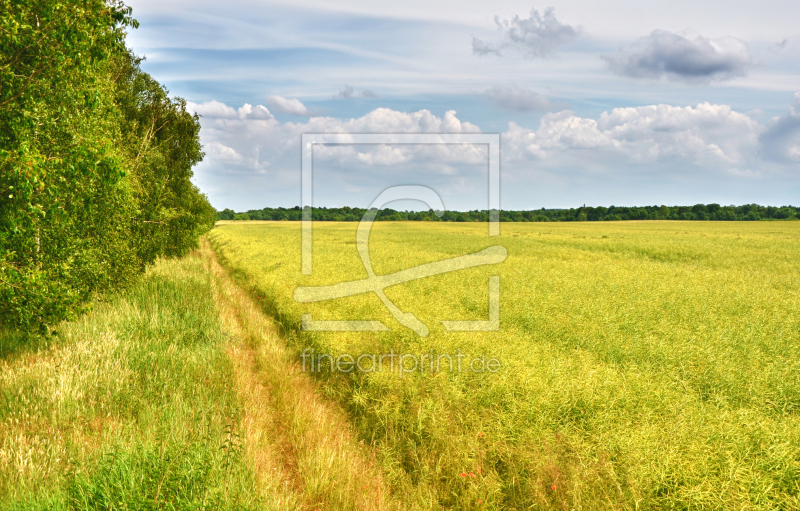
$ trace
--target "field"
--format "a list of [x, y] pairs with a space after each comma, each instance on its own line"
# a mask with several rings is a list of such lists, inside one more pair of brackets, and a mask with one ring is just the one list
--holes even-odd
[[[292, 298], [296, 287], [330, 285], [368, 276], [355, 249], [355, 223], [316, 223], [314, 234], [314, 275], [301, 276], [300, 227], [294, 222], [221, 222], [208, 236], [226, 270], [277, 323], [297, 365], [304, 349], [331, 356], [396, 353], [464, 354], [466, 360], [497, 358], [502, 368], [495, 373], [465, 370], [341, 372], [313, 372], [320, 393], [344, 410], [357, 438], [371, 451], [391, 492], [407, 509], [800, 509], [800, 222], [503, 223], [501, 237], [489, 238], [485, 223], [375, 223], [370, 243], [371, 260], [378, 276], [499, 244], [508, 249], [506, 262], [415, 280], [386, 289], [386, 294], [403, 312], [411, 312], [431, 329], [425, 338], [398, 324], [374, 293], [314, 303], [297, 303]], [[439, 321], [489, 319], [487, 278], [500, 274], [500, 331], [446, 332]], [[311, 314], [314, 320], [379, 320], [392, 329], [386, 332], [301, 332], [302, 314]]]
[[[292, 299], [297, 287], [331, 285], [368, 276], [356, 250], [355, 223], [318, 223], [314, 235], [314, 275], [301, 276], [300, 225], [295, 222], [221, 222], [198, 250], [181, 259], [159, 260], [133, 288], [103, 297], [88, 316], [58, 325], [48, 337], [28, 338], [0, 331], [0, 510], [211, 509], [261, 510], [596, 509], [800, 509], [800, 222], [629, 222], [501, 224], [501, 237], [488, 238], [485, 223], [376, 222], [369, 252], [377, 276], [501, 245], [508, 249], [506, 261], [410, 281], [385, 289], [386, 296], [405, 313], [412, 313], [431, 329], [424, 338], [398, 323], [374, 293], [303, 304]], [[440, 321], [489, 319], [489, 276], [500, 275], [500, 330], [448, 333]], [[315, 320], [378, 320], [392, 330], [369, 332], [308, 332], [301, 328], [304, 313]], [[359, 372], [326, 361], [366, 357]], [[370, 355], [382, 361], [381, 371], [373, 370]], [[407, 356], [402, 367], [386, 354]], [[478, 364], [495, 358], [501, 367]]]

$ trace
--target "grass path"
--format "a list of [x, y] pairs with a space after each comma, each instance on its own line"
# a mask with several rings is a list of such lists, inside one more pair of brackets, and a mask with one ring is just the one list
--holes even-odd
[[265, 316], [245, 292], [233, 282], [218, 262], [208, 243], [204, 241], [202, 252], [214, 277], [214, 294], [224, 328], [234, 336], [235, 341], [226, 349], [233, 362], [236, 386], [244, 408], [243, 426], [246, 454], [262, 487], [262, 493], [283, 509], [379, 510], [396, 508], [384, 485], [379, 471], [363, 445], [354, 441], [351, 427], [343, 413], [318, 395], [316, 387], [307, 374], [302, 373], [295, 359], [287, 349], [274, 322]]

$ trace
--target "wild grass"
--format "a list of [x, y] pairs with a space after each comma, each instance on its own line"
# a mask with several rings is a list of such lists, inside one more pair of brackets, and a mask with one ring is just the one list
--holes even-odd
[[31, 345], [4, 333], [6, 350], [0, 362], [0, 509], [261, 509], [254, 476], [244, 459], [241, 427], [242, 407], [234, 386], [233, 367], [224, 350], [226, 335], [221, 328], [211, 290], [211, 278], [202, 259], [196, 256], [158, 263], [134, 289], [97, 305], [92, 314], [74, 322], [60, 325], [51, 340]]
[[[485, 224], [375, 223], [369, 252], [378, 275], [500, 244], [510, 253], [506, 263], [418, 280], [386, 289], [387, 294], [403, 311], [412, 312], [432, 329], [424, 339], [397, 324], [373, 294], [311, 304], [297, 304], [291, 297], [297, 285], [324, 285], [367, 277], [355, 248], [355, 224], [314, 224], [314, 276], [300, 275], [300, 228], [296, 222], [221, 223], [208, 235], [225, 267], [278, 322], [296, 356], [307, 347], [329, 354], [461, 352], [470, 357], [497, 357], [503, 365], [498, 373], [449, 372], [317, 374], [321, 392], [346, 408], [359, 438], [373, 450], [394, 495], [411, 509], [800, 509], [800, 276], [798, 266], [800, 227], [797, 223], [666, 222], [502, 224], [500, 238], [488, 238]], [[446, 333], [439, 320], [488, 319], [488, 275], [501, 275], [501, 328], [499, 332]], [[392, 332], [348, 333], [300, 332], [302, 313], [321, 319], [382, 320]]]
[[0, 339], [0, 509], [149, 510], [165, 509], [354, 510], [397, 509], [370, 450], [357, 440], [344, 412], [320, 396], [311, 377], [301, 372], [276, 327], [218, 265], [206, 243], [204, 249], [184, 259], [159, 261], [136, 287], [98, 304], [93, 313], [76, 322], [59, 325], [54, 336], [31, 338], [4, 333]]

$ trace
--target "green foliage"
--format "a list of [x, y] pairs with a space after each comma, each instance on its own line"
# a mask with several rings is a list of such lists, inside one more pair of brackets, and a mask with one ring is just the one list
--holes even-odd
[[234, 219], [236, 214], [233, 210], [226, 208], [226, 209], [220, 212], [216, 212], [215, 219], [216, 220], [232, 220]]
[[139, 208], [134, 226], [136, 236], [140, 241], [137, 254], [144, 263], [152, 263], [158, 256], [180, 256], [197, 246], [198, 236], [213, 226], [214, 210], [192, 182], [192, 167], [201, 161], [203, 156], [199, 140], [199, 116], [187, 113], [184, 99], [171, 99], [166, 89], [149, 75], [139, 69], [139, 59], [127, 55], [120, 59], [117, 102], [124, 118], [122, 131], [126, 140], [126, 149], [134, 178], [134, 195]]
[[[196, 243], [197, 235], [211, 224], [213, 212], [207, 201], [190, 182], [191, 167], [202, 158], [198, 140], [198, 119], [186, 113], [182, 100], [171, 100], [163, 88], [138, 69], [138, 61], [125, 47], [125, 29], [139, 25], [130, 17], [131, 9], [116, 1], [0, 0], [0, 325], [32, 330], [82, 312], [95, 293], [128, 285], [155, 257], [183, 254]], [[157, 125], [157, 135], [145, 127]]]

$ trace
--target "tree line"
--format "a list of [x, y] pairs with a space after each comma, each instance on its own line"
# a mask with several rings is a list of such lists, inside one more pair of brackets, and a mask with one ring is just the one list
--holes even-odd
[[[736, 206], [721, 206], [717, 204], [699, 204], [692, 206], [688, 206], [598, 207], [585, 207], [565, 209], [546, 209], [523, 211], [500, 211], [500, 222], [555, 222], [590, 221], [656, 220], [706, 220], [725, 221], [794, 220], [800, 218], [800, 208], [791, 206], [776, 207], [753, 204]], [[447, 211], [440, 217], [432, 210], [419, 212], [401, 211], [386, 208], [379, 211], [375, 220], [390, 221], [419, 221], [486, 222], [489, 217], [489, 210], [457, 211]], [[302, 211], [300, 207], [292, 208], [266, 208], [239, 213], [226, 209], [216, 212], [216, 220], [301, 220]], [[316, 221], [360, 221], [367, 209], [344, 207], [342, 208], [312, 208], [312, 218]]]
[[138, 27], [130, 7], [116, 0], [0, 0], [0, 327], [35, 330], [74, 316], [87, 308], [95, 295], [127, 286], [159, 257], [180, 256], [197, 246], [198, 236], [213, 225], [215, 212], [204, 195], [191, 183], [192, 167], [204, 158], [199, 139], [199, 118], [187, 112], [185, 100], [169, 96], [168, 90], [140, 68], [141, 60], [126, 45], [127, 30]]

